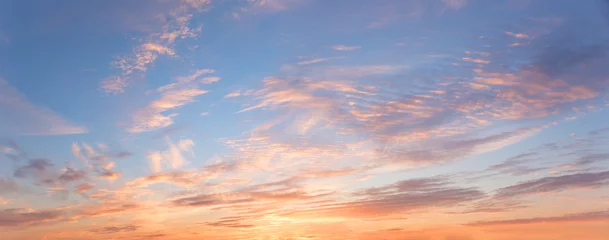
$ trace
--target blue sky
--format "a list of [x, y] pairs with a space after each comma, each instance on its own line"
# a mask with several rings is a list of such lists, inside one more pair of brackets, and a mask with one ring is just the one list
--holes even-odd
[[[601, 0], [570, 1], [396, 0], [368, 1], [274, 0], [1, 1], [0, 6], [0, 153], [0, 229], [6, 229], [11, 239], [102, 239], [106, 233], [116, 239], [133, 239], [159, 236], [172, 240], [204, 235], [213, 239], [275, 239], [307, 236], [311, 239], [328, 239], [349, 232], [349, 239], [407, 238], [444, 239], [455, 234], [476, 239], [511, 239], [493, 230], [497, 225], [513, 227], [512, 231], [541, 239], [564, 239], [540, 228], [533, 235], [528, 225], [545, 221], [558, 224], [567, 232], [587, 231], [586, 239], [601, 239], [607, 219], [609, 173], [607, 167], [607, 87], [609, 72], [609, 2]], [[169, 224], [184, 228], [194, 224], [192, 235], [160, 228]], [[234, 235], [222, 235], [217, 230], [232, 228]], [[426, 224], [409, 219], [435, 219]], [[441, 229], [437, 236], [428, 235], [435, 229]], [[20, 226], [33, 230], [28, 233], [19, 230]], [[567, 203], [571, 201], [584, 204], [578, 207]]]

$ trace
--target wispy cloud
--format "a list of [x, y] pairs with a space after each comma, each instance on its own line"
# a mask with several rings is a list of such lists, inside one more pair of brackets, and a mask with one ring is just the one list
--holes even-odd
[[[204, 74], [213, 72], [213, 70], [207, 69], [196, 70], [192, 75], [177, 77], [175, 82], [158, 88], [157, 91], [161, 94], [159, 99], [152, 102], [145, 107], [137, 110], [133, 117], [131, 126], [126, 130], [133, 133], [146, 132], [167, 127], [174, 123], [173, 118], [179, 114], [175, 113], [166, 114], [167, 111], [173, 110], [190, 103], [194, 102], [195, 97], [202, 95], [209, 91], [200, 88], [200, 84], [197, 79]], [[202, 82], [209, 81], [209, 78], [202, 78]], [[219, 80], [215, 78], [212, 80]]]
[[413, 211], [421, 211], [431, 207], [449, 207], [456, 204], [459, 204], [482, 198], [484, 193], [475, 189], [455, 187], [451, 186], [450, 182], [440, 178], [426, 178], [400, 181], [393, 184], [377, 188], [365, 189], [355, 195], [361, 197], [356, 201], [343, 203], [325, 204], [320, 207], [300, 212], [296, 211], [286, 215], [290, 216], [313, 217], [314, 215], [335, 217], [342, 218], [366, 218], [384, 216], [397, 215]]
[[526, 39], [530, 37], [527, 34], [521, 33], [506, 32], [506, 35], [521, 39]]
[[47, 108], [33, 104], [25, 96], [3, 79], [0, 77], [0, 133], [10, 135], [55, 135], [78, 134], [87, 133], [87, 128], [74, 124], [63, 118], [58, 114]]
[[490, 62], [491, 61], [480, 59], [476, 59], [468, 57], [463, 57], [465, 58], [460, 59], [467, 62], [470, 62], [480, 64], [489, 64]]
[[307, 3], [310, 0], [247, 0], [248, 6], [241, 8], [242, 12], [249, 13], [247, 12], [256, 13], [275, 13], [292, 9], [296, 7]]
[[333, 48], [332, 49], [339, 51], [352, 51], [362, 48], [359, 46], [353, 46], [339, 45], [335, 45], [331, 47]]
[[514, 185], [499, 189], [496, 196], [503, 197], [514, 197], [522, 195], [536, 194], [559, 191], [563, 191], [576, 188], [598, 188], [609, 184], [609, 171], [604, 172], [580, 173], [555, 177], [546, 177]]
[[31, 210], [20, 208], [15, 209], [3, 209], [0, 213], [0, 226], [6, 227], [23, 226], [36, 224], [53, 222], [62, 219], [65, 213], [61, 210], [52, 209], [50, 210], [33, 211]]
[[345, 57], [331, 57], [329, 58], [318, 58], [304, 61], [298, 62], [298, 65], [308, 65], [317, 63], [324, 62], [335, 59], [341, 59]]
[[231, 92], [225, 95], [224, 98], [232, 98], [241, 96], [241, 91], [234, 91], [232, 92]]
[[140, 226], [134, 225], [127, 225], [123, 226], [110, 226], [97, 229], [92, 229], [88, 231], [99, 234], [111, 234], [123, 232], [130, 232], [137, 231]]
[[150, 66], [155, 62], [158, 57], [164, 55], [173, 56], [177, 54], [174, 49], [175, 41], [179, 39], [194, 38], [200, 33], [202, 27], [191, 28], [190, 23], [193, 16], [192, 12], [199, 12], [203, 11], [211, 4], [211, 0], [181, 0], [174, 9], [171, 9], [160, 17], [166, 18], [165, 24], [160, 27], [161, 30], [147, 38], [147, 42], [134, 48], [133, 53], [119, 58], [110, 64], [114, 67], [121, 70], [120, 74], [106, 78], [101, 83], [101, 88], [107, 93], [123, 93], [135, 78], [141, 78], [147, 71]]
[[456, 10], [458, 10], [464, 7], [468, 4], [468, 0], [442, 0], [445, 5], [449, 8]]
[[487, 226], [495, 226], [516, 225], [537, 224], [546, 223], [575, 222], [583, 222], [598, 221], [603, 222], [609, 220], [609, 211], [599, 211], [595, 212], [586, 212], [582, 213], [570, 214], [554, 217], [541, 217], [533, 218], [513, 219], [509, 220], [489, 221], [485, 221], [475, 222], [467, 225], [474, 226], [478, 226], [482, 227]]

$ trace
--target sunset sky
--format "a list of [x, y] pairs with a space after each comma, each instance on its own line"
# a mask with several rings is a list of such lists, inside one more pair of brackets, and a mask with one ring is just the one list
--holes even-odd
[[263, 240], [609, 240], [609, 0], [107, 0], [4, 0], [0, 2], [0, 240], [134, 240], [141, 239], [198, 240], [242, 239]]

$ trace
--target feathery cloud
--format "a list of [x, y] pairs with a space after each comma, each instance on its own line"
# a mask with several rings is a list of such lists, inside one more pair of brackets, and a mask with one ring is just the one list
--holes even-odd
[[126, 88], [130, 85], [134, 78], [138, 78], [145, 74], [150, 66], [156, 61], [158, 57], [163, 55], [172, 56], [177, 55], [173, 48], [177, 39], [195, 38], [201, 32], [201, 27], [191, 28], [190, 24], [193, 16], [192, 12], [202, 12], [211, 4], [211, 0], [181, 0], [176, 7], [159, 16], [166, 19], [165, 24], [159, 28], [163, 29], [149, 37], [150, 41], [134, 48], [133, 53], [122, 57], [110, 64], [114, 67], [121, 70], [120, 74], [105, 78], [101, 83], [101, 88], [107, 93], [111, 93], [116, 94], [124, 92]]
[[87, 128], [76, 125], [63, 118], [58, 114], [47, 108], [35, 105], [28, 100], [25, 96], [0, 77], [0, 133], [10, 135], [57, 135], [76, 134], [87, 133]]
[[362, 48], [359, 46], [353, 46], [339, 45], [335, 45], [331, 47], [333, 48], [332, 49], [339, 51], [352, 51]]
[[547, 217], [527, 218], [506, 220], [492, 221], [482, 221], [470, 223], [467, 225], [472, 226], [477, 226], [481, 227], [488, 226], [494, 226], [517, 225], [535, 224], [546, 223], [575, 222], [583, 222], [598, 221], [603, 222], [609, 220], [609, 211], [598, 211], [594, 212], [586, 212], [582, 213], [570, 214], [554, 217]]
[[[126, 130], [133, 133], [147, 132], [167, 127], [174, 123], [173, 118], [179, 114], [175, 113], [165, 114], [165, 112], [176, 109], [190, 103], [195, 102], [194, 98], [209, 92], [200, 88], [200, 84], [195, 80], [205, 74], [215, 72], [210, 69], [201, 69], [196, 71], [192, 74], [187, 76], [177, 77], [175, 82], [158, 88], [157, 91], [161, 93], [161, 95], [159, 99], [152, 102], [145, 107], [137, 110], [133, 116], [131, 126]], [[204, 77], [202, 81], [206, 81]], [[215, 78], [211, 80], [219, 80]], [[208, 81], [207, 83], [212, 83]]]

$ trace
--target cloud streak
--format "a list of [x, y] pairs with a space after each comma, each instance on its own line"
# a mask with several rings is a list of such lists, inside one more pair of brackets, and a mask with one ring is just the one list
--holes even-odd
[[534, 218], [514, 219], [509, 220], [489, 221], [484, 221], [476, 222], [468, 224], [470, 226], [484, 227], [489, 226], [522, 225], [530, 224], [553, 223], [576, 222], [582, 222], [599, 221], [601, 222], [609, 220], [609, 211], [598, 211], [596, 212], [588, 212], [582, 213], [570, 214], [554, 217], [544, 217]]
[[4, 79], [0, 78], [0, 133], [11, 135], [59, 135], [80, 134], [88, 132], [87, 128], [74, 124], [65, 119], [58, 114], [47, 108], [33, 104], [25, 96], [12, 86]]
[[[146, 106], [135, 111], [131, 124], [127, 131], [133, 133], [147, 132], [167, 127], [174, 123], [173, 118], [179, 115], [177, 113], [165, 113], [174, 110], [190, 103], [195, 102], [195, 98], [209, 92], [200, 88], [200, 83], [197, 82], [202, 75], [215, 72], [210, 69], [200, 69], [190, 75], [177, 77], [175, 82], [159, 87], [156, 91], [160, 93], [160, 97]], [[204, 77], [201, 81], [207, 84], [220, 80], [219, 78], [211, 77]]]

